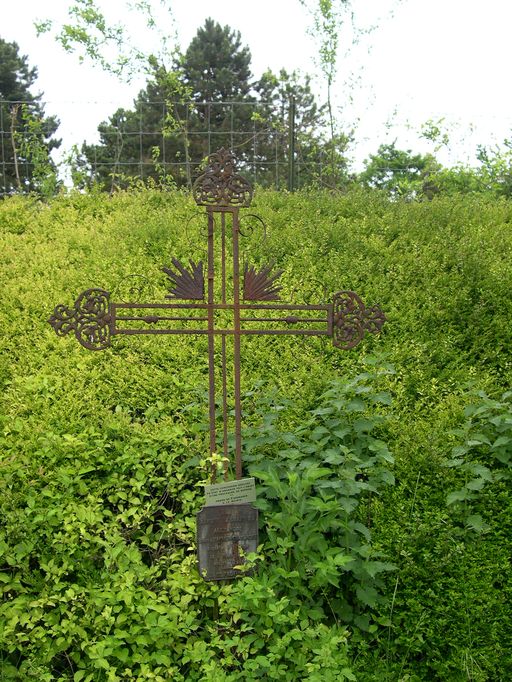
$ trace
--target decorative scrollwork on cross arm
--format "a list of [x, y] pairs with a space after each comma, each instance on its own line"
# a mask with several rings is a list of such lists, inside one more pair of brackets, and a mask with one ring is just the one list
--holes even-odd
[[229, 150], [222, 148], [208, 157], [208, 164], [204, 173], [198, 177], [193, 187], [193, 195], [197, 205], [202, 205], [246, 207], [250, 205], [253, 193], [253, 188], [247, 180], [236, 172], [236, 159]]
[[346, 350], [353, 348], [361, 341], [364, 336], [365, 332], [375, 334], [380, 332], [386, 318], [379, 306], [366, 307], [361, 299], [354, 291], [340, 291], [334, 295], [332, 310], [332, 324], [333, 346]]
[[87, 290], [80, 295], [72, 308], [62, 305], [57, 306], [48, 321], [59, 337], [74, 332], [76, 338], [81, 345], [90, 350], [102, 350], [110, 346], [110, 331], [111, 317], [109, 301], [110, 293], [101, 289], [96, 288]]

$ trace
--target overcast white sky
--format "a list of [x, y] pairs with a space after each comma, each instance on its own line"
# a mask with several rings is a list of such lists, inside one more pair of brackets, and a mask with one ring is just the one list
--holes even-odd
[[[353, 4], [359, 24], [377, 21], [380, 27], [357, 45], [349, 59], [340, 59], [335, 102], [348, 126], [358, 119], [354, 156], [359, 162], [382, 142], [398, 139], [398, 143], [418, 151], [427, 151], [426, 143], [418, 140], [417, 131], [426, 120], [444, 117], [452, 139], [451, 152], [440, 152], [440, 158], [446, 163], [473, 160], [477, 143], [492, 145], [512, 135], [511, 41], [512, 3], [506, 0], [354, 0]], [[20, 50], [39, 71], [37, 86], [48, 103], [46, 112], [57, 114], [61, 121], [59, 133], [66, 148], [85, 139], [93, 142], [97, 125], [121, 106], [130, 106], [144, 81], [121, 84], [92, 65], [78, 63], [77, 56], [65, 54], [49, 35], [37, 38], [32, 22], [41, 18], [65, 19], [69, 3], [65, 0], [43, 3], [39, 0], [1, 1], [0, 38], [19, 43]], [[276, 71], [282, 67], [315, 74], [315, 42], [306, 32], [310, 19], [298, 0], [259, 0], [252, 2], [236, 0], [173, 0], [173, 19], [179, 45], [184, 49], [208, 16], [241, 32], [243, 42], [251, 48], [253, 73], [256, 78], [268, 67]], [[152, 44], [140, 21], [127, 12], [125, 0], [97, 0], [110, 16], [128, 24], [137, 40], [150, 50]], [[355, 86], [348, 85], [347, 78], [354, 73], [361, 76]], [[317, 80], [318, 91], [322, 93], [322, 84]]]

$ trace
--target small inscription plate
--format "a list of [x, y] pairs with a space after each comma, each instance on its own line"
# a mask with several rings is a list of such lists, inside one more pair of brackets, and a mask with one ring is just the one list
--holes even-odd
[[240, 576], [241, 572], [234, 567], [244, 564], [244, 555], [257, 550], [258, 540], [258, 510], [247, 503], [241, 504], [227, 504], [216, 506], [206, 506], [197, 514], [197, 538], [199, 570], [204, 579], [209, 581], [220, 580], [229, 580]]
[[229, 504], [233, 504], [250, 503], [256, 501], [255, 482], [255, 478], [247, 478], [218, 484], [205, 486], [205, 506], [213, 506]]

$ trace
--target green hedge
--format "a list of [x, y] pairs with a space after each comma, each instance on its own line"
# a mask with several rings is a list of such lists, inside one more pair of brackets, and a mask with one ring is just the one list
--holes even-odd
[[[508, 481], [484, 443], [459, 466], [449, 466], [453, 449], [469, 442], [465, 407], [499, 400], [501, 420], [508, 420], [508, 403], [500, 398], [511, 386], [512, 203], [479, 195], [409, 203], [358, 190], [346, 194], [257, 192], [253, 209], [267, 224], [267, 235], [248, 217], [244, 252], [253, 262], [282, 268], [283, 300], [322, 302], [339, 289], [355, 289], [367, 304], [380, 303], [389, 319], [381, 336], [370, 336], [351, 352], [338, 352], [327, 339], [246, 338], [242, 350], [247, 465], [257, 478], [263, 543], [254, 574], [229, 585], [204, 584], [195, 567], [195, 514], [201, 506], [201, 484], [207, 477], [207, 341], [181, 337], [115, 338], [109, 351], [88, 353], [72, 338], [58, 339], [46, 321], [57, 303], [71, 304], [80, 292], [95, 285], [122, 294], [126, 282], [140, 286], [143, 298], [163, 300], [167, 279], [160, 269], [174, 257], [204, 259], [204, 220], [187, 194], [146, 191], [114, 194], [68, 194], [43, 204], [31, 198], [12, 197], [0, 203], [0, 251], [2, 292], [1, 380], [0, 677], [6, 680], [330, 680], [498, 680], [511, 669], [511, 502]], [[494, 472], [469, 500], [452, 497], [475, 477], [475, 465]], [[283, 525], [282, 505], [298, 518], [290, 527]], [[486, 413], [481, 429], [491, 436], [493, 413]], [[335, 415], [325, 412], [330, 400], [340, 403]], [[357, 430], [360, 417], [371, 421], [372, 428]], [[305, 558], [292, 547], [299, 537]]]

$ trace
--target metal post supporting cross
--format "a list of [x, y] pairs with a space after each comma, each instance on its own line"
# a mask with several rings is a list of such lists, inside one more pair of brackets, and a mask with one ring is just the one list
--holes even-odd
[[[216, 389], [222, 393], [222, 448], [224, 456], [224, 481], [229, 477], [229, 451], [228, 362], [227, 339], [233, 338], [234, 461], [236, 480], [242, 480], [241, 337], [256, 335], [331, 336], [335, 346], [342, 349], [352, 349], [363, 337], [365, 332], [378, 333], [386, 318], [378, 306], [367, 308], [357, 294], [351, 291], [341, 291], [335, 294], [331, 303], [315, 305], [293, 305], [279, 302], [280, 286], [276, 283], [282, 273], [267, 266], [259, 268], [245, 264], [242, 273], [240, 267], [239, 239], [241, 235], [239, 210], [250, 206], [253, 192], [251, 185], [236, 171], [236, 161], [229, 151], [222, 149], [210, 156], [207, 168], [194, 184], [193, 192], [196, 203], [205, 207], [208, 227], [206, 273], [202, 262], [185, 264], [173, 258], [173, 268], [163, 268], [172, 282], [166, 303], [113, 303], [108, 292], [97, 288], [87, 290], [80, 295], [72, 308], [58, 305], [48, 321], [60, 337], [73, 332], [81, 345], [90, 350], [101, 350], [110, 346], [114, 335], [206, 335], [208, 340], [209, 394], [209, 447], [211, 455], [217, 452]], [[240, 513], [234, 522], [229, 515], [237, 505], [231, 505], [231, 510], [226, 509], [220, 524], [232, 528], [240, 524]], [[236, 542], [230, 571], [220, 571], [220, 578], [234, 577], [233, 562], [241, 563]], [[220, 381], [216, 380], [216, 347], [220, 338]], [[231, 324], [218, 323], [221, 316], [229, 316]]]

